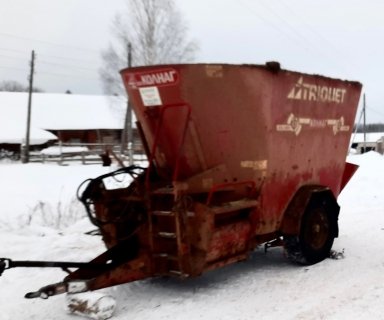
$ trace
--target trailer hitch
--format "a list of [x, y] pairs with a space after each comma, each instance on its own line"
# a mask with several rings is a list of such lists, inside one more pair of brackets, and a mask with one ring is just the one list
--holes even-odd
[[[71, 273], [70, 268], [77, 268], [105, 271], [111, 268], [113, 265], [112, 261], [110, 260], [105, 263], [85, 262], [74, 262], [52, 261], [16, 261], [6, 258], [0, 258], [0, 277], [4, 271], [12, 268], [19, 267], [56, 268], [60, 268], [67, 273]], [[49, 285], [41, 288], [37, 291], [25, 294], [25, 298], [31, 299], [32, 298], [41, 298], [46, 299], [51, 296], [71, 291], [72, 292], [82, 292], [87, 290], [87, 281], [84, 280], [80, 281], [61, 282]]]
[[60, 268], [67, 273], [71, 273], [70, 268], [75, 268], [96, 269], [105, 270], [112, 265], [109, 263], [103, 264], [99, 263], [85, 262], [73, 262], [51, 261], [32, 261], [26, 260], [20, 261], [16, 261], [6, 258], [0, 258], [0, 277], [4, 271], [8, 269], [17, 267], [48, 268]]
[[9, 259], [5, 259], [4, 258], [0, 259], [0, 277], [4, 271], [9, 268]]
[[26, 293], [24, 297], [28, 299], [37, 298], [47, 299], [51, 296], [67, 292], [68, 291], [68, 287], [66, 283], [62, 282], [54, 284], [53, 284], [40, 288], [38, 291]]
[[45, 286], [36, 291], [26, 293], [24, 297], [28, 299], [37, 298], [47, 299], [51, 296], [66, 293], [74, 294], [89, 291], [89, 284], [92, 284], [92, 278], [87, 280], [70, 280], [56, 283]]

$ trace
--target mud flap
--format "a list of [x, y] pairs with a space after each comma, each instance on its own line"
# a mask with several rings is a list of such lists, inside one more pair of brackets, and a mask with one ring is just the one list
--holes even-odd
[[359, 167], [360, 166], [347, 162], [346, 161], [340, 188], [340, 192], [342, 191], [352, 177], [355, 173]]
[[68, 313], [74, 314], [86, 317], [92, 319], [100, 320], [104, 320], [108, 319], [112, 317], [115, 310], [116, 304], [115, 299], [111, 296], [103, 293], [95, 292], [87, 292], [83, 293], [77, 293], [73, 294], [69, 293], [66, 296], [66, 308]]

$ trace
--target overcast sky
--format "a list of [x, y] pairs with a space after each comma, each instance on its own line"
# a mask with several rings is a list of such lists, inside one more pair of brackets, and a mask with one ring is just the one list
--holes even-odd
[[[190, 36], [198, 41], [200, 49], [196, 62], [217, 62], [262, 64], [267, 61], [278, 60], [283, 68], [362, 82], [367, 99], [367, 116], [369, 122], [384, 122], [384, 87], [381, 73], [384, 69], [384, 18], [384, 2], [377, 0], [324, 0], [320, 1], [308, 0], [175, 0], [189, 26]], [[70, 90], [75, 93], [88, 94], [102, 94], [98, 72], [101, 50], [108, 46], [111, 36], [111, 22], [115, 14], [124, 10], [124, 0], [0, 0], [0, 80], [14, 80], [27, 84], [31, 51], [35, 50], [37, 57], [36, 62], [35, 85], [48, 92], [63, 92]]]

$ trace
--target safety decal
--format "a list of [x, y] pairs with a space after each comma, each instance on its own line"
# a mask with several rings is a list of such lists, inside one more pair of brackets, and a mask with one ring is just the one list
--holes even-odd
[[291, 113], [288, 117], [287, 122], [283, 124], [276, 125], [276, 130], [280, 132], [292, 132], [296, 134], [294, 135], [299, 135], [303, 127], [307, 126], [311, 128], [326, 128], [331, 127], [334, 134], [335, 135], [340, 132], [347, 132], [350, 130], [350, 126], [345, 124], [344, 116], [337, 119], [324, 119], [302, 118], [298, 117]]

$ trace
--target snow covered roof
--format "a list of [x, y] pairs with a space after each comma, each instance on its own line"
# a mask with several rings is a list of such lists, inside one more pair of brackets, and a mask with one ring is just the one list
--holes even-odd
[[[17, 144], [21, 144], [25, 141], [26, 137], [26, 119], [25, 124], [23, 128], [19, 126], [13, 126], [12, 123], [8, 123], [4, 126], [2, 117], [0, 120], [0, 143]], [[42, 144], [50, 140], [57, 140], [57, 136], [47, 131], [37, 128], [30, 128], [30, 145], [37, 145]]]
[[[88, 95], [60, 94], [45, 93], [33, 93], [32, 98], [31, 131], [31, 144], [37, 144], [45, 142], [49, 140], [58, 138], [45, 130], [73, 130], [96, 129], [122, 129], [123, 127], [126, 104], [126, 97]], [[0, 92], [0, 143], [20, 143], [25, 140], [27, 119], [28, 93], [18, 92]]]

